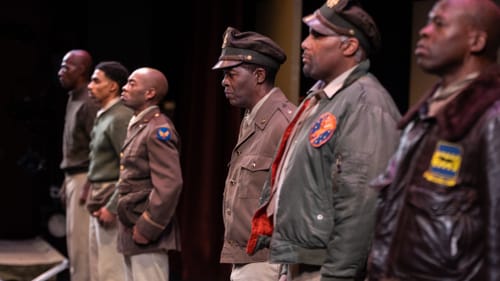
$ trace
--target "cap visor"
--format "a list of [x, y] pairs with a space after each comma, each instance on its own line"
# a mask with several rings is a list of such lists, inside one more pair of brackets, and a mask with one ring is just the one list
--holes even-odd
[[324, 35], [338, 35], [338, 33], [337, 33], [325, 25], [320, 21], [315, 13], [312, 14], [304, 17], [303, 20], [304, 23], [317, 32]]
[[237, 66], [238, 65], [242, 63], [242, 61], [232, 60], [219, 60], [212, 68], [213, 70], [220, 69]]

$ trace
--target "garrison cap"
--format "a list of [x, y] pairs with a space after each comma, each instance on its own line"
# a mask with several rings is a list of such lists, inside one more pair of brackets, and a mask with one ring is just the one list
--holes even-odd
[[358, 0], [327, 0], [326, 3], [312, 14], [304, 17], [302, 21], [315, 31], [325, 35], [342, 35], [351, 36], [357, 38], [364, 49], [367, 53], [375, 52], [380, 48], [381, 42], [380, 34], [376, 25], [372, 18], [361, 6]]
[[243, 63], [247, 63], [270, 67], [275, 69], [279, 69], [280, 65], [286, 61], [286, 55], [280, 46], [271, 39], [258, 33], [249, 31], [242, 32], [232, 27], [228, 27], [225, 32], [223, 38], [222, 51], [218, 62], [211, 69], [220, 69], [237, 66]]

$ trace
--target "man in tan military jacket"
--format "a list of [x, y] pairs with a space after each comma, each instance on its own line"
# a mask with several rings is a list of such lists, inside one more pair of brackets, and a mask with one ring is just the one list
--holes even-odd
[[128, 281], [158, 281], [168, 280], [169, 272], [169, 263], [167, 254], [169, 250], [180, 250], [180, 242], [179, 231], [175, 217], [175, 212], [179, 199], [183, 183], [180, 162], [180, 138], [171, 120], [165, 115], [161, 113], [157, 104], [161, 101], [168, 91], [168, 83], [166, 77], [158, 70], [150, 68], [139, 68], [130, 75], [127, 83], [124, 87], [121, 98], [124, 104], [134, 110], [134, 115], [130, 121], [127, 135], [122, 148], [120, 172], [120, 178], [118, 184], [119, 198], [117, 211], [120, 223], [120, 228], [118, 236], [118, 249], [124, 256]]
[[255, 281], [278, 280], [280, 273], [280, 265], [268, 263], [268, 250], [264, 249], [252, 256], [247, 255], [245, 249], [250, 233], [252, 215], [259, 205], [259, 197], [265, 181], [270, 170], [274, 154], [283, 133], [295, 110], [296, 106], [290, 102], [279, 88], [274, 86], [275, 78], [281, 64], [286, 60], [286, 56], [282, 49], [271, 39], [255, 32], [241, 32], [229, 26], [224, 34], [222, 54], [213, 69], [221, 69], [224, 75], [222, 81], [224, 92], [231, 105], [245, 109], [245, 115], [241, 123], [239, 138], [233, 150], [226, 181], [223, 204], [223, 215], [225, 230], [224, 241], [220, 259], [221, 263], [229, 263], [233, 264], [230, 280], [249, 281]]

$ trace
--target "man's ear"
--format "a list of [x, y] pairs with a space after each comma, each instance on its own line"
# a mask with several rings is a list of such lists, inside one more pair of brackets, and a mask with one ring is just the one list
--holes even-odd
[[357, 38], [353, 37], [348, 37], [347, 40], [346, 40], [341, 43], [341, 47], [343, 52], [346, 56], [353, 56], [356, 52], [360, 46], [359, 47], [359, 42]]
[[146, 100], [154, 100], [156, 97], [157, 96], [156, 91], [154, 88], [151, 88], [147, 90], [145, 94]]
[[486, 32], [485, 31], [481, 31], [477, 30], [479, 31], [471, 31], [469, 34], [469, 43], [470, 49], [472, 53], [475, 53], [483, 51], [486, 47], [487, 37], [488, 36]]
[[111, 85], [111, 89], [110, 90], [114, 92], [116, 91], [120, 93], [121, 89], [120, 91], [120, 87], [119, 85], [116, 81], [112, 81]]
[[264, 68], [259, 67], [255, 69], [254, 74], [257, 78], [257, 83], [260, 84], [264, 83], [264, 82], [266, 78], [266, 70], [265, 72]]

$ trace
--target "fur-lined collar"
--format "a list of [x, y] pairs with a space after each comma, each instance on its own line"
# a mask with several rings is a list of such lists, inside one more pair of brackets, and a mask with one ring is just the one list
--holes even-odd
[[[477, 78], [438, 113], [436, 118], [442, 137], [447, 140], [453, 141], [459, 139], [468, 132], [475, 123], [482, 115], [495, 101], [500, 100], [500, 65], [495, 64], [481, 72]], [[433, 86], [431, 90], [420, 99], [420, 101], [407, 112], [398, 124], [398, 128], [402, 129], [410, 122], [418, 116], [419, 112], [426, 111], [428, 100], [439, 86], [439, 82]]]

